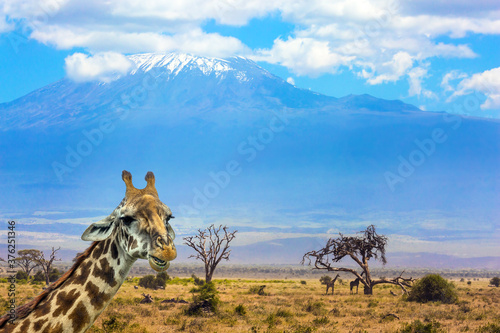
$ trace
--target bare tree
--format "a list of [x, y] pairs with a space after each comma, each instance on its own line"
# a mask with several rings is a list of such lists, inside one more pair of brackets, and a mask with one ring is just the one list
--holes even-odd
[[[325, 247], [317, 251], [312, 251], [308, 252], [303, 256], [302, 265], [307, 258], [310, 266], [313, 259], [315, 269], [324, 269], [330, 271], [340, 271], [352, 273], [364, 286], [364, 293], [372, 295], [374, 285], [385, 283], [397, 285], [406, 293], [406, 287], [411, 287], [412, 278], [402, 278], [404, 271], [397, 277], [392, 279], [382, 278], [377, 280], [373, 279], [367, 262], [372, 258], [379, 260], [385, 265], [386, 264], [385, 249], [388, 240], [385, 236], [376, 234], [375, 225], [371, 225], [364, 231], [360, 232], [361, 236], [345, 236], [339, 232], [339, 238], [330, 238], [327, 242]], [[343, 267], [336, 267], [338, 262], [347, 257], [351, 259], [363, 270], [359, 274], [355, 269]]]
[[189, 258], [195, 258], [200, 260], [205, 264], [206, 283], [211, 282], [213, 274], [217, 265], [219, 264], [222, 259], [229, 260], [229, 257], [231, 250], [229, 250], [229, 244], [235, 237], [237, 230], [233, 232], [229, 232], [226, 225], [223, 228], [221, 224], [217, 229], [213, 224], [204, 230], [199, 229], [197, 235], [188, 237], [184, 237], [185, 244], [194, 249], [197, 253], [197, 254], [189, 256]]
[[39, 266], [39, 264], [36, 259], [40, 255], [41, 251], [34, 249], [26, 249], [24, 250], [20, 250], [18, 251], [18, 255], [15, 259], [16, 265], [20, 267], [28, 276], [28, 278], [31, 274], [32, 270]]
[[56, 249], [52, 246], [52, 251], [50, 255], [48, 260], [44, 258], [44, 253], [39, 251], [39, 255], [36, 256], [35, 260], [42, 269], [46, 279], [46, 285], [49, 285], [50, 281], [50, 278], [49, 278], [51, 270], [52, 265], [54, 261], [59, 261], [62, 259], [56, 259], [56, 252], [60, 250], [60, 247]]

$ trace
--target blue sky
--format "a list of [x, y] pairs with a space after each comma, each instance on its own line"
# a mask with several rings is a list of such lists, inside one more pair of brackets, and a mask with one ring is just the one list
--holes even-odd
[[[453, 106], [474, 103], [465, 113], [474, 116], [500, 118], [500, 4], [499, 0], [455, 1], [429, 0], [410, 1], [386, 0], [187, 0], [183, 1], [91, 0], [4, 0], [0, 5], [0, 103], [8, 102], [65, 77], [79, 82], [106, 80], [133, 70], [125, 57], [130, 54], [156, 52], [162, 53], [175, 52], [222, 58], [239, 55], [252, 59], [265, 69], [299, 87], [338, 97], [353, 94], [367, 94], [386, 99], [399, 99], [430, 111], [454, 111]], [[297, 211], [286, 212], [287, 206], [277, 210], [272, 204], [262, 210], [261, 201], [253, 207], [246, 202], [241, 209], [223, 211], [231, 195], [227, 192], [220, 205], [215, 207], [207, 219], [184, 217], [193, 230], [179, 228], [179, 235], [185, 235], [208, 222], [239, 223], [238, 227], [249, 227], [238, 240], [243, 245], [261, 240], [300, 237], [328, 237], [339, 232], [356, 232], [371, 222], [391, 233], [392, 251], [430, 251], [461, 256], [485, 256], [498, 251], [497, 221], [487, 214], [480, 219], [453, 207], [448, 211], [414, 208], [399, 212], [377, 210], [356, 213], [336, 207], [310, 206], [298, 222], [299, 227], [281, 232], [265, 229], [273, 219], [282, 226], [297, 217]], [[55, 229], [43, 234], [28, 223], [59, 223], [88, 225], [89, 219], [83, 215], [99, 218], [109, 213], [109, 204], [94, 211], [74, 213], [73, 207], [39, 208], [29, 215], [0, 211], [0, 218], [15, 218], [25, 225], [24, 242], [41, 246], [60, 236]], [[64, 228], [72, 237], [62, 237], [62, 248], [85, 247], [73, 228]], [[421, 235], [405, 234], [404, 225], [418, 220]], [[95, 166], [94, 158], [106, 150], [102, 148], [85, 162]], [[113, 187], [114, 201], [120, 202], [121, 189]], [[334, 221], [331, 228], [323, 228], [323, 220]], [[248, 211], [256, 212], [260, 208], [260, 216], [249, 218]], [[70, 194], [80, 198], [84, 193], [77, 189]], [[492, 136], [478, 142], [499, 142]], [[252, 168], [248, 173], [249, 185], [254, 181]], [[460, 176], [461, 165], [449, 173]], [[459, 206], [470, 197], [449, 203]], [[398, 156], [389, 156], [393, 163], [397, 168]], [[474, 201], [482, 198], [471, 191]], [[452, 156], [459, 156], [461, 151], [457, 148]], [[440, 241], [450, 233], [448, 242]], [[352, 229], [344, 230], [347, 221]], [[469, 235], [468, 244], [461, 238]], [[115, 180], [116, 174], [105, 174]], [[318, 230], [307, 234], [305, 229]], [[425, 238], [428, 231], [434, 238]], [[426, 185], [437, 185], [435, 180]], [[183, 221], [180, 215], [175, 221]]]
[[[65, 0], [22, 1], [6, 0], [0, 7], [0, 65], [1, 79], [0, 102], [7, 102], [66, 76], [76, 65], [97, 73], [116, 69], [113, 64], [119, 55], [148, 52], [184, 52], [207, 56], [222, 57], [241, 55], [254, 59], [264, 68], [298, 86], [336, 97], [367, 93], [384, 99], [399, 99], [427, 110], [449, 110], [454, 103], [471, 95], [481, 103], [468, 114], [500, 118], [500, 4], [495, 0], [465, 1], [368, 1], [364, 0], [342, 1], [296, 1], [230, 0], [209, 1], [192, 0], [179, 3], [160, 1], [139, 2], [135, 0], [101, 2]], [[77, 62], [69, 62], [76, 55], [85, 55]]]

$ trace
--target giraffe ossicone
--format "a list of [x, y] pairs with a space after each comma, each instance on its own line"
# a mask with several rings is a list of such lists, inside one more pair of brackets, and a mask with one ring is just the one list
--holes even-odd
[[169, 262], [175, 259], [177, 254], [174, 242], [175, 234], [169, 222], [173, 217], [170, 208], [161, 202], [155, 187], [155, 178], [153, 172], [148, 172], [145, 178], [147, 185], [144, 189], [138, 189], [133, 186], [131, 174], [127, 171], [122, 171], [122, 178], [126, 185], [125, 197], [115, 210], [107, 217], [90, 225], [82, 235], [82, 239], [94, 242], [83, 254], [78, 257], [74, 265], [63, 276], [30, 302], [17, 308], [14, 318], [7, 314], [0, 318], [0, 332], [25, 333], [45, 332], [50, 333], [84, 333], [93, 323], [109, 303], [125, 280], [128, 273], [134, 262], [139, 259], [147, 259], [153, 270], [160, 272], [169, 268]]

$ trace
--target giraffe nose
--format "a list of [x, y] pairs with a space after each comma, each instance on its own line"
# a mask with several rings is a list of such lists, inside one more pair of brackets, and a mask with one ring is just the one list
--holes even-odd
[[156, 240], [156, 245], [161, 248], [164, 249], [164, 247], [169, 246], [170, 242], [171, 244], [170, 240], [168, 236], [166, 237], [158, 236]]

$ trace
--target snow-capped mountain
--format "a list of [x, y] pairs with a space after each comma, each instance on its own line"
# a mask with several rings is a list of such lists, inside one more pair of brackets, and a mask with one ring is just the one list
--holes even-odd
[[231, 111], [288, 107], [296, 109], [320, 109], [351, 110], [364, 109], [402, 111], [419, 111], [416, 107], [401, 102], [377, 99], [371, 96], [350, 96], [344, 100], [322, 95], [311, 91], [297, 88], [282, 79], [271, 74], [252, 61], [241, 57], [233, 57], [224, 59], [201, 57], [185, 54], [141, 54], [128, 56], [133, 65], [129, 74], [108, 83], [98, 82], [76, 83], [66, 78], [42, 88], [9, 103], [0, 104], [0, 130], [45, 126], [78, 126], [104, 117], [117, 118], [116, 109], [133, 107], [139, 105], [141, 109], [146, 109], [155, 114], [169, 112], [178, 116], [189, 116], [210, 111]]
[[420, 246], [442, 240], [487, 245], [498, 228], [500, 179], [500, 124], [498, 120], [477, 119], [435, 112], [425, 112], [399, 101], [387, 101], [367, 95], [353, 95], [336, 98], [297, 88], [245, 58], [216, 59], [182, 54], [142, 54], [128, 56], [133, 65], [130, 73], [108, 83], [96, 82], [78, 83], [63, 79], [11, 102], [0, 105], [0, 215], [7, 219], [23, 217], [43, 224], [51, 216], [59, 223], [42, 229], [75, 235], [74, 229], [61, 227], [66, 219], [101, 216], [110, 212], [123, 198], [123, 186], [120, 176], [123, 169], [131, 170], [138, 188], [147, 170], [155, 173], [161, 199], [175, 211], [178, 233], [210, 223], [236, 225], [241, 232], [263, 241], [258, 235], [278, 233], [285, 238], [289, 234], [356, 232], [373, 223], [385, 234], [409, 240], [409, 246]]

